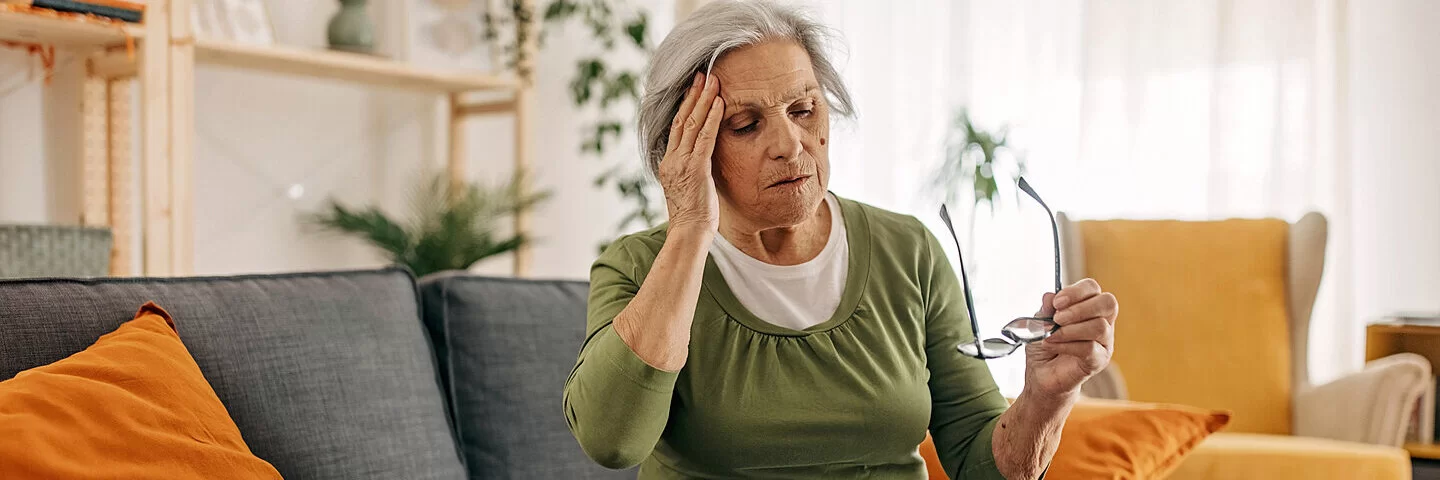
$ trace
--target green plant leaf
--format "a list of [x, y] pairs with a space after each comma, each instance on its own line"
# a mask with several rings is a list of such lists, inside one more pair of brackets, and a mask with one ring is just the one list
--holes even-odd
[[[932, 186], [943, 193], [947, 202], [956, 201], [957, 188], [968, 183], [974, 207], [985, 201], [992, 210], [997, 209], [998, 183], [996, 165], [1003, 153], [1010, 151], [1007, 143], [1008, 127], [1002, 127], [993, 132], [979, 128], [973, 123], [966, 109], [959, 109], [951, 124], [940, 166], [936, 170]], [[1024, 173], [1024, 161], [1015, 155], [1015, 160], [1020, 172]]]
[[632, 41], [635, 46], [642, 49], [646, 48], [647, 44], [648, 16], [642, 11], [630, 22], [625, 25], [624, 29], [628, 38]]
[[606, 136], [614, 137], [618, 142], [619, 136], [623, 133], [624, 125], [617, 121], [610, 120], [599, 123], [596, 127], [597, 136], [603, 140]]
[[611, 78], [603, 80], [604, 89], [600, 104], [601, 109], [607, 108], [613, 103], [622, 99], [638, 99], [637, 74], [629, 71], [621, 71]]
[[593, 38], [599, 42], [605, 51], [614, 50], [614, 34], [612, 29], [613, 17], [607, 1], [591, 1], [585, 12], [584, 23], [590, 28]]
[[570, 0], [554, 0], [547, 8], [543, 18], [547, 22], [561, 21], [570, 17], [578, 10], [578, 5]]
[[360, 237], [395, 261], [403, 261], [411, 251], [412, 243], [412, 234], [404, 229], [399, 223], [392, 220], [376, 207], [370, 207], [359, 210], [353, 210], [331, 199], [324, 211], [307, 217], [310, 223], [328, 231]]
[[[636, 8], [626, 0], [554, 0], [546, 6], [543, 17], [547, 26], [559, 28], [574, 20], [589, 36], [589, 41], [602, 50], [578, 61], [569, 85], [571, 101], [578, 110], [594, 105], [603, 117], [594, 124], [582, 128], [579, 149], [581, 154], [603, 158], [611, 148], [625, 136], [632, 112], [619, 118], [608, 117], [608, 112], [617, 106], [639, 104], [643, 69], [628, 68], [623, 64], [608, 61], [618, 56], [610, 54], [621, 43], [629, 48], [633, 47], [645, 57], [649, 57], [650, 16], [643, 8]], [[628, 171], [617, 166], [594, 178], [594, 186], [614, 188], [631, 211], [627, 216], [648, 226], [655, 224], [662, 216], [652, 205], [643, 170]], [[508, 58], [517, 58], [513, 42], [506, 38], [501, 44]], [[512, 0], [511, 12], [519, 12], [519, 0]], [[514, 19], [496, 18], [491, 23], [499, 24]], [[511, 17], [518, 18], [519, 14], [511, 13]]]
[[570, 84], [572, 97], [576, 106], [582, 106], [592, 99], [594, 85], [604, 77], [606, 69], [605, 65], [599, 58], [585, 58], [577, 62], [577, 75]]
[[550, 197], [550, 191], [524, 193], [525, 175], [517, 174], [509, 181], [493, 186], [473, 184], [452, 185], [447, 176], [438, 173], [417, 184], [410, 196], [411, 215], [403, 222], [392, 220], [375, 207], [353, 210], [333, 202], [321, 212], [310, 216], [311, 220], [328, 230], [358, 237], [386, 252], [390, 260], [404, 265], [418, 276], [440, 271], [465, 269], [484, 258], [513, 250], [526, 241], [525, 237], [518, 236], [501, 240], [494, 239], [500, 220], [529, 209]]

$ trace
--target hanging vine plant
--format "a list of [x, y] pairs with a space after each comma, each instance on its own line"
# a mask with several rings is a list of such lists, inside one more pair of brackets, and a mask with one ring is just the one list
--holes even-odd
[[[624, 57], [627, 52], [648, 59], [652, 52], [649, 42], [650, 21], [647, 13], [624, 0], [556, 0], [548, 4], [542, 18], [543, 24], [537, 42], [543, 50], [548, 28], [562, 28], [575, 22], [583, 27], [598, 48], [596, 52], [578, 59], [569, 84], [570, 99], [577, 110], [592, 109], [598, 114], [596, 120], [584, 126], [579, 150], [582, 155], [603, 159], [606, 152], [612, 151], [633, 126], [635, 112], [640, 100], [640, 87], [644, 69], [610, 60]], [[616, 226], [617, 233], [627, 231], [637, 224], [642, 228], [657, 225], [663, 214], [652, 200], [657, 193], [640, 164], [632, 159], [608, 167], [593, 180], [596, 188], [613, 187], [629, 210]], [[484, 15], [485, 39], [498, 42], [501, 29], [515, 28], [519, 40], [533, 33], [523, 27], [534, 14], [522, 0], [506, 0], [507, 7]], [[513, 69], [534, 64], [524, 57], [525, 51], [513, 43], [503, 43], [502, 49], [508, 67]], [[516, 72], [523, 77], [532, 73], [526, 70]]]

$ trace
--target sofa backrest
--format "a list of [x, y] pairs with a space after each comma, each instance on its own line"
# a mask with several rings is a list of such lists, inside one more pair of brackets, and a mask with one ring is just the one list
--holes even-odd
[[272, 464], [289, 479], [463, 479], [464, 470], [452, 435], [432, 353], [420, 320], [414, 279], [404, 269], [379, 270], [234, 277], [155, 279], [53, 279], [0, 281], [0, 380], [8, 379], [23, 370], [57, 361], [82, 350], [132, 317], [142, 304], [153, 300], [173, 316], [179, 334], [254, 453]]
[[458, 438], [472, 479], [634, 479], [636, 470], [608, 470], [586, 457], [567, 427], [562, 408], [563, 388], [583, 341], [588, 283], [576, 281], [548, 281], [483, 277], [448, 271], [420, 279], [426, 325], [435, 341], [442, 377], [453, 407]]

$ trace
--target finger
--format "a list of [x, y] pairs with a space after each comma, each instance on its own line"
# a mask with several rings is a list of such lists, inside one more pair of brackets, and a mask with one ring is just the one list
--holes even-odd
[[1063, 326], [1050, 336], [1045, 339], [1045, 343], [1061, 343], [1094, 341], [1109, 349], [1113, 343], [1113, 328], [1104, 318], [1092, 318], [1081, 322]]
[[724, 100], [717, 96], [712, 100], [708, 115], [696, 141], [694, 153], [697, 161], [703, 162], [704, 171], [709, 172], [709, 163], [712, 157], [719, 126], [724, 112]]
[[1062, 310], [1069, 306], [1089, 298], [1100, 293], [1101, 289], [1098, 283], [1094, 279], [1087, 278], [1069, 286], [1064, 288], [1056, 294], [1055, 306], [1058, 310]]
[[700, 94], [694, 109], [689, 113], [682, 132], [681, 142], [677, 147], [678, 152], [693, 152], [695, 142], [701, 128], [710, 112], [712, 104], [718, 93], [719, 86], [718, 81], [712, 74], [705, 78], [704, 88]]
[[697, 72], [691, 85], [687, 90], [680, 107], [672, 121], [668, 139], [666, 153], [674, 151], [678, 147], [685, 122], [697, 101], [703, 85], [704, 74]]
[[1086, 375], [1092, 375], [1098, 372], [1108, 364], [1110, 357], [1110, 352], [1102, 345], [1097, 342], [1089, 341], [1090, 342], [1040, 343], [1030, 345], [1035, 345], [1045, 352], [1058, 356], [1066, 356], [1073, 357], [1079, 360]]
[[1036, 317], [1046, 318], [1051, 317], [1055, 314], [1055, 309], [1053, 304], [1055, 293], [1047, 292], [1042, 295], [1042, 305], [1040, 310], [1036, 313]]
[[1118, 304], [1113, 294], [1106, 292], [1091, 297], [1074, 305], [1059, 310], [1055, 315], [1055, 322], [1064, 325], [1096, 317], [1103, 318], [1112, 323], [1118, 311]]

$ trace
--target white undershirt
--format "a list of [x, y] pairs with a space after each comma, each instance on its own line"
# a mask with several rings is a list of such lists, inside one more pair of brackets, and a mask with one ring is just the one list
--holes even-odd
[[828, 192], [825, 198], [831, 214], [831, 229], [826, 245], [816, 257], [802, 264], [786, 266], [768, 264], [756, 259], [741, 251], [721, 235], [715, 235], [710, 252], [730, 289], [745, 308], [768, 323], [796, 330], [801, 330], [828, 321], [838, 307], [844, 289], [848, 267], [848, 245], [846, 231], [837, 199]]

